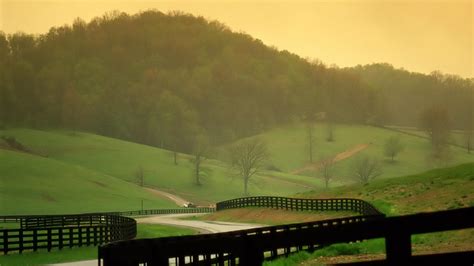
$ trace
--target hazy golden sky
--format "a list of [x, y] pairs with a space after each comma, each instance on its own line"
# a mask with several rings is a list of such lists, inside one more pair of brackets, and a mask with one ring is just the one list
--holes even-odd
[[473, 30], [474, 21], [473, 17], [474, 7], [472, 0], [447, 0], [443, 1], [417, 0], [378, 0], [312, 1], [308, 0], [284, 1], [258, 0], [222, 0], [218, 1], [190, 0], [161, 1], [105, 0], [94, 1], [90, 0], [75, 1], [61, 0], [44, 1], [39, 0], [0, 0], [0, 30], [9, 33], [20, 31], [28, 33], [46, 33], [50, 27], [71, 23], [78, 16], [87, 21], [108, 11], [115, 10], [133, 13], [152, 8], [165, 12], [172, 10], [179, 10], [221, 21], [236, 31], [243, 31], [261, 40], [266, 44], [291, 51], [303, 57], [317, 58], [328, 64], [336, 64], [340, 66], [350, 66], [375, 62], [385, 62], [413, 71], [428, 73], [434, 70], [460, 75], [464, 77], [474, 77]]

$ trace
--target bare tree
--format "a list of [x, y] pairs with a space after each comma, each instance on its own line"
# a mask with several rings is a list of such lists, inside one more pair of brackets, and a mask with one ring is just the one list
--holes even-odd
[[470, 154], [474, 147], [474, 111], [473, 107], [470, 108], [468, 108], [468, 118], [466, 124], [465, 122], [464, 137], [464, 141], [467, 152]]
[[334, 159], [332, 158], [328, 158], [330, 159], [323, 160], [321, 161], [319, 170], [320, 170], [322, 176], [325, 182], [325, 187], [327, 188], [329, 187], [329, 183], [332, 179], [333, 177], [332, 172], [332, 168], [334, 163]]
[[384, 155], [391, 158], [391, 162], [394, 162], [394, 158], [404, 149], [403, 145], [400, 140], [400, 138], [396, 136], [392, 136], [386, 140], [384, 148]]
[[367, 156], [361, 156], [357, 158], [356, 159], [353, 170], [354, 172], [354, 178], [360, 182], [360, 183], [365, 184], [369, 183], [369, 181], [381, 175], [382, 173], [381, 166], [378, 160], [374, 158], [371, 158]]
[[306, 125], [307, 140], [307, 144], [309, 155], [309, 162], [311, 163], [313, 162], [313, 158], [315, 142], [315, 135], [314, 124], [311, 122], [307, 122]]
[[234, 171], [241, 177], [244, 183], [244, 194], [248, 196], [248, 183], [250, 179], [264, 167], [264, 163], [268, 160], [269, 156], [267, 149], [266, 144], [259, 139], [255, 138], [250, 140], [239, 142], [241, 143], [236, 144], [230, 148], [231, 157]]
[[144, 172], [143, 167], [140, 166], [137, 170], [135, 174], [135, 177], [138, 184], [142, 187], [144, 186]]
[[209, 140], [207, 136], [202, 134], [196, 136], [194, 140], [194, 144], [193, 153], [194, 157], [192, 161], [194, 165], [193, 172], [194, 179], [196, 185], [202, 185], [202, 179], [210, 173], [210, 169], [202, 166], [203, 161], [207, 158], [204, 157], [209, 153], [210, 145]]
[[328, 121], [327, 124], [327, 130], [326, 141], [329, 142], [333, 142], [335, 140], [334, 135], [334, 126], [332, 122], [330, 121]]
[[421, 121], [422, 129], [427, 133], [430, 138], [432, 145], [432, 157], [435, 159], [440, 159], [450, 152], [447, 150], [449, 149], [450, 125], [450, 121], [448, 111], [444, 108], [440, 106], [433, 106], [429, 108], [424, 110], [421, 115]]
[[471, 153], [474, 147], [474, 132], [471, 128], [470, 130], [466, 130], [464, 134], [465, 134], [465, 146], [468, 153]]

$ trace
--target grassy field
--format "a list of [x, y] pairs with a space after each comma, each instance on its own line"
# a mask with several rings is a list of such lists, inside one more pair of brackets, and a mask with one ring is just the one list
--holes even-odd
[[[474, 155], [468, 154], [464, 149], [452, 146], [451, 151], [452, 159], [447, 162], [439, 163], [429, 160], [429, 155], [431, 151], [430, 142], [426, 139], [376, 127], [355, 125], [334, 125], [334, 141], [326, 142], [327, 124], [315, 124], [315, 130], [316, 141], [314, 151], [315, 162], [330, 158], [338, 154], [352, 149], [358, 145], [366, 144], [367, 148], [344, 160], [339, 161], [333, 166], [334, 186], [341, 184], [352, 182], [354, 160], [359, 156], [366, 155], [379, 159], [382, 164], [382, 174], [379, 178], [395, 177], [413, 174], [435, 168], [469, 162], [474, 162]], [[271, 153], [273, 166], [284, 172], [291, 172], [299, 169], [308, 164], [308, 149], [306, 144], [307, 134], [304, 126], [300, 124], [295, 124], [269, 131], [257, 136], [266, 142]], [[387, 139], [392, 136], [398, 136], [405, 147], [393, 163], [384, 156], [384, 145]], [[319, 177], [319, 171], [307, 171], [302, 174]]]
[[[464, 147], [465, 150], [466, 144], [467, 139], [466, 132], [461, 130], [452, 130], [450, 135], [449, 142], [453, 145]], [[403, 132], [421, 137], [422, 138], [428, 138], [428, 134], [426, 132], [415, 127], [403, 127], [391, 126], [387, 128], [390, 129]]]
[[[452, 167], [432, 170], [419, 174], [390, 179], [375, 180], [366, 186], [356, 185], [335, 188], [328, 190], [314, 191], [297, 195], [299, 197], [319, 198], [336, 197], [351, 197], [363, 199], [372, 203], [387, 215], [399, 215], [472, 206], [474, 205], [474, 163], [470, 163]], [[323, 265], [334, 263], [375, 259], [384, 259], [385, 245], [381, 238], [360, 243], [331, 245], [312, 254], [303, 252], [293, 255], [286, 259], [280, 259], [265, 265]], [[446, 232], [432, 233], [412, 236], [413, 252], [417, 254], [453, 251], [471, 250], [474, 245], [474, 229]]]
[[[91, 247], [77, 247], [71, 249], [53, 250], [52, 252], [42, 251], [19, 254], [4, 255], [0, 256], [0, 265], [42, 265], [46, 264], [68, 262], [72, 261], [89, 260], [97, 259], [97, 247], [89, 246]], [[152, 224], [138, 224], [137, 229], [137, 238], [149, 238], [171, 236], [188, 235], [196, 233], [192, 229], [168, 226]]]
[[[179, 154], [178, 165], [174, 165], [171, 151], [86, 133], [54, 130], [46, 131], [26, 129], [13, 129], [0, 131], [0, 136], [12, 136], [35, 154], [20, 154], [2, 150], [4, 160], [10, 161], [11, 166], [7, 166], [2, 162], [0, 173], [10, 172], [11, 177], [3, 182], [3, 187], [16, 188], [15, 194], [23, 195], [28, 199], [32, 186], [34, 194], [38, 194], [34, 199], [24, 203], [20, 201], [21, 205], [37, 204], [47, 201], [48, 196], [40, 196], [49, 193], [46, 185], [41, 185], [45, 176], [55, 176], [54, 180], [58, 180], [63, 176], [68, 175], [79, 182], [79, 178], [73, 178], [73, 172], [83, 171], [79, 174], [91, 182], [80, 182], [99, 190], [100, 185], [93, 181], [99, 178], [120, 181], [137, 182], [136, 173], [140, 167], [144, 169], [145, 185], [177, 194], [188, 200], [203, 204], [243, 196], [243, 182], [229, 170], [225, 163], [215, 160], [205, 160], [205, 166], [212, 170], [211, 175], [203, 181], [204, 185], [198, 187], [193, 183], [192, 170], [193, 165], [190, 160], [190, 155]], [[322, 186], [322, 182], [315, 178], [294, 175], [268, 171], [252, 179], [249, 190], [252, 195], [287, 195], [312, 189]], [[25, 164], [22, 158], [29, 158], [28, 167], [20, 171], [20, 177], [25, 178], [24, 182], [16, 182], [16, 169]], [[69, 178], [54, 185], [64, 190], [63, 194], [70, 196], [69, 192], [70, 187]], [[139, 200], [130, 200], [128, 205], [121, 208], [138, 209]], [[77, 204], [88, 206], [94, 201], [99, 208], [102, 204], [94, 199], [87, 203], [81, 203], [74, 199]], [[15, 199], [12, 189], [7, 198]], [[60, 195], [53, 196], [58, 202], [62, 202]], [[41, 166], [51, 162], [55, 162], [55, 166]], [[152, 207], [146, 199], [145, 204], [146, 209]], [[37, 198], [44, 198], [35, 204]], [[101, 184], [109, 184], [102, 179]], [[100, 193], [103, 197], [111, 195]], [[45, 169], [52, 169], [44, 174]], [[92, 189], [89, 193], [97, 194]], [[78, 188], [83, 185], [77, 184]]]
[[0, 194], [0, 215], [29, 214], [44, 214], [93, 212], [102, 211], [133, 210], [140, 209], [143, 199], [147, 208], [159, 208], [174, 207], [175, 204], [144, 190], [138, 186], [110, 176], [106, 174], [98, 172], [75, 165], [68, 164], [57, 160], [24, 153], [0, 149]]
[[414, 213], [426, 211], [433, 211], [464, 207], [474, 206], [474, 193], [474, 163], [469, 163], [447, 168], [434, 169], [423, 173], [396, 178], [375, 180], [367, 185], [361, 185], [357, 184], [349, 186], [334, 188], [330, 190], [323, 190], [315, 191], [299, 194], [297, 196], [313, 198], [342, 197], [351, 197], [363, 199], [372, 203], [387, 215], [398, 215]]

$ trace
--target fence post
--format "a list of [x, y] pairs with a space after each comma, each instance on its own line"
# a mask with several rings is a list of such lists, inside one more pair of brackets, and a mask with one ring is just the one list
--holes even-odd
[[33, 250], [36, 251], [37, 251], [37, 229], [33, 229]]
[[385, 239], [386, 253], [386, 259], [389, 265], [405, 265], [409, 260], [411, 256], [411, 235], [407, 233], [400, 230], [394, 230], [388, 234]]
[[48, 228], [47, 231], [47, 248], [48, 252], [50, 252], [52, 248], [52, 232], [51, 228]]
[[72, 248], [73, 247], [73, 243], [74, 239], [72, 238], [74, 238], [73, 233], [73, 228], [69, 228], [69, 248]]
[[90, 246], [90, 239], [91, 241], [90, 237], [91, 239], [90, 234], [90, 227], [87, 227], [86, 230], [86, 239], [87, 237], [86, 241], [86, 245], [89, 246]]
[[80, 248], [81, 247], [83, 242], [82, 235], [82, 227], [79, 227], [78, 230], [79, 244]]
[[23, 250], [24, 243], [22, 242], [24, 241], [23, 237], [24, 239], [23, 234], [23, 230], [20, 230], [19, 233], [19, 253], [21, 254]]
[[63, 228], [59, 228], [59, 233], [58, 231], [59, 235], [59, 249], [62, 250], [63, 246]]
[[8, 254], [8, 232], [9, 231], [5, 230], [3, 232], [3, 251], [5, 255]]

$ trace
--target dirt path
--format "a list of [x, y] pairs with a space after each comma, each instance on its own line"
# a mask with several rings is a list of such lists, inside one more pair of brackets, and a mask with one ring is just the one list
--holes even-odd
[[233, 231], [254, 228], [261, 227], [265, 225], [252, 224], [214, 221], [186, 220], [183, 220], [182, 218], [199, 215], [204, 215], [205, 213], [201, 214], [176, 214], [160, 215], [152, 216], [141, 218], [136, 219], [138, 223], [151, 224], [158, 224], [178, 226], [191, 228], [196, 229], [201, 233], [213, 233]]
[[[261, 227], [266, 225], [248, 224], [242, 223], [220, 222], [208, 221], [186, 220], [181, 219], [186, 217], [207, 214], [203, 213], [201, 214], [176, 214], [160, 215], [152, 216], [141, 218], [136, 218], [137, 223], [150, 224], [156, 224], [171, 225], [181, 227], [186, 227], [196, 229], [200, 233], [213, 233], [224, 232], [248, 229]], [[49, 265], [62, 266], [96, 266], [98, 262], [97, 260], [87, 260], [83, 261], [79, 261], [66, 263], [54, 264]]]
[[[352, 148], [338, 154], [332, 158], [333, 162], [337, 162], [348, 158], [353, 156], [361, 151], [365, 149], [370, 145], [368, 144], [358, 144]], [[321, 166], [322, 162], [320, 161], [321, 162], [316, 162], [312, 164], [307, 165], [301, 168], [295, 170], [290, 173], [292, 174], [299, 174], [306, 171], [311, 170], [318, 170]], [[330, 160], [331, 158], [327, 159], [325, 160]]]
[[166, 192], [159, 190], [151, 188], [143, 188], [146, 190], [154, 194], [168, 199], [176, 203], [178, 206], [183, 207], [183, 205], [190, 201], [188, 201], [184, 199], [179, 196]]
[[289, 185], [300, 186], [306, 189], [314, 189], [317, 187], [309, 185], [308, 184], [300, 183], [293, 181], [285, 179], [286, 178], [271, 175], [267, 175], [266, 178], [272, 179], [276, 179], [281, 182], [289, 184]]

